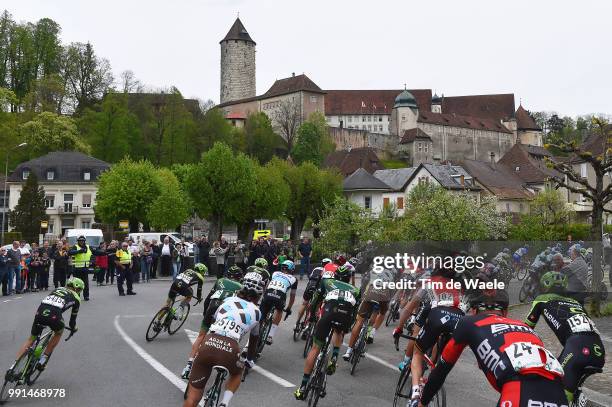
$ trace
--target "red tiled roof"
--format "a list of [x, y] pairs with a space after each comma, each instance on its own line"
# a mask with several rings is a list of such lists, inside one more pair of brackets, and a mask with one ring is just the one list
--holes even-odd
[[242, 120], [246, 119], [246, 116], [244, 114], [237, 112], [230, 112], [224, 117], [227, 119], [238, 119]]
[[412, 142], [416, 140], [417, 139], [427, 139], [431, 140], [431, 138], [427, 133], [422, 130], [418, 128], [413, 128], [415, 129], [405, 130], [402, 137], [400, 141], [400, 144], [407, 144]]
[[307, 91], [317, 93], [325, 93], [323, 90], [304, 74], [301, 75], [293, 76], [287, 78], [276, 80], [275, 82], [267, 92], [260, 97], [265, 98], [301, 91]]
[[[326, 90], [325, 103], [325, 115], [368, 114], [390, 114], [396, 98], [403, 90]], [[416, 89], [408, 91], [416, 98], [418, 110], [431, 111], [431, 102], [432, 96], [431, 89]]]
[[542, 130], [537, 124], [530, 114], [520, 104], [515, 114], [515, 116], [517, 123], [517, 130], [533, 130], [540, 131]]
[[499, 165], [503, 165], [527, 183], [542, 183], [551, 178], [563, 178], [559, 172], [546, 166], [544, 159], [545, 156], [552, 157], [548, 151], [540, 147], [530, 146], [517, 143], [509, 150], [505, 154], [498, 162]]
[[514, 99], [514, 94], [493, 94], [489, 95], [478, 95], [443, 97], [442, 106], [442, 112], [488, 119], [497, 121], [504, 120], [514, 117], [515, 110]]
[[419, 112], [418, 122], [423, 123], [434, 124], [457, 127], [499, 132], [508, 133], [512, 133], [509, 129], [496, 120], [476, 117], [467, 116], [456, 114], [425, 112], [427, 113]]
[[323, 165], [324, 168], [328, 168], [332, 167], [338, 169], [343, 176], [346, 177], [353, 173], [359, 168], [363, 168], [370, 173], [380, 169], [384, 169], [373, 149], [369, 147], [363, 147], [361, 148], [354, 148], [350, 150], [335, 151], [329, 154], [326, 158]]

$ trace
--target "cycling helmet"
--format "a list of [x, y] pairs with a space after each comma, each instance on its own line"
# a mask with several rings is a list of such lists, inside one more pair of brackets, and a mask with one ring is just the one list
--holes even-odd
[[286, 260], [282, 263], [281, 268], [281, 270], [285, 271], [286, 270], [290, 272], [291, 273], [294, 271], [295, 267], [294, 262], [290, 260]]
[[332, 261], [330, 258], [323, 258], [321, 261], [323, 267], [328, 264], [333, 262]]
[[347, 261], [346, 257], [343, 255], [341, 254], [336, 257], [336, 263], [340, 266], [344, 265]]
[[259, 273], [247, 273], [242, 280], [243, 289], [242, 287], [241, 292], [248, 297], [257, 297], [261, 296], [265, 287], [265, 283], [262, 277]]
[[83, 290], [85, 286], [83, 281], [79, 278], [75, 277], [71, 277], [66, 283], [66, 287], [72, 288], [79, 292]]
[[481, 291], [471, 298], [470, 305], [473, 308], [481, 310], [498, 310], [502, 311], [507, 309], [509, 305], [509, 296], [505, 290], [485, 290]]
[[194, 270], [199, 273], [203, 275], [207, 275], [208, 271], [208, 269], [204, 264], [200, 263], [196, 263], [194, 266]]
[[268, 267], [268, 263], [266, 259], [264, 258], [258, 258], [254, 261], [254, 265], [258, 267], [266, 268]]
[[510, 254], [510, 249], [506, 247], [506, 248], [503, 249], [503, 253]]
[[355, 257], [353, 257], [349, 259], [348, 262], [352, 265], [356, 267], [359, 263], [359, 259]]
[[242, 277], [243, 276], [243, 272], [241, 268], [236, 265], [232, 265], [234, 266], [229, 267], [227, 273], [227, 277], [233, 280], [239, 281]]
[[552, 290], [566, 290], [568, 283], [568, 279], [566, 275], [562, 273], [553, 271], [549, 271], [544, 274], [540, 279], [540, 284], [544, 292], [548, 292]]
[[349, 281], [352, 274], [350, 270], [346, 265], [343, 265], [338, 267], [335, 273], [335, 279], [345, 282]]
[[354, 265], [349, 262], [347, 262], [342, 266], [347, 268], [351, 274], [355, 272], [356, 269], [355, 269]]
[[248, 273], [253, 272], [258, 272], [259, 267], [255, 265], [251, 265], [246, 268], [246, 272]]

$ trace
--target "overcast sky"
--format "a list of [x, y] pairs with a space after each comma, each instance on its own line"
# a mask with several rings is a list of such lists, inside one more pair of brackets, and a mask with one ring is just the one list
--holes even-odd
[[267, 91], [275, 79], [290, 76], [292, 72], [305, 73], [323, 89], [385, 89], [402, 88], [405, 82], [409, 88], [430, 88], [439, 94], [458, 95], [513, 92], [529, 110], [554, 110], [562, 114], [575, 115], [595, 112], [612, 113], [612, 23], [612, 1], [523, 0], [427, 0], [372, 1], [316, 0], [301, 1], [285, 0], [108, 0], [95, 2], [79, 0], [7, 0], [0, 7], [9, 9], [17, 21], [35, 21], [48, 16], [61, 25], [63, 42], [90, 41], [99, 55], [109, 59], [116, 75], [129, 68], [145, 84], [158, 87], [177, 86], [184, 96], [219, 101], [219, 42], [226, 34], [238, 14], [257, 45], [257, 94]]

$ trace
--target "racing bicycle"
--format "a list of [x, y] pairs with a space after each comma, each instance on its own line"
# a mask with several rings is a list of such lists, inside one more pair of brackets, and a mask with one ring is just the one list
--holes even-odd
[[[183, 306], [174, 307], [177, 302], [176, 298], [170, 307], [164, 306], [155, 314], [148, 327], [146, 334], [146, 339], [148, 342], [152, 341], [163, 331], [167, 331], [169, 335], [172, 335], [178, 331], [185, 322], [189, 314], [191, 304], [187, 303]], [[202, 300], [199, 298], [196, 305]]]
[[[203, 407], [217, 407], [221, 401], [221, 394], [223, 383], [227, 377], [229, 373], [226, 367], [220, 366], [214, 366], [214, 370], [216, 371], [216, 375], [215, 380], [213, 384], [206, 392], [203, 401]], [[187, 397], [189, 386], [188, 382], [184, 394], [184, 399], [187, 399]]]
[[578, 383], [577, 391], [575, 391], [573, 401], [570, 405], [570, 407], [585, 407], [589, 405], [589, 401], [585, 395], [582, 391], [582, 387], [586, 379], [590, 376], [594, 374], [602, 373], [602, 368], [593, 366], [587, 366], [583, 368], [583, 373]]
[[[32, 344], [26, 351], [16, 362], [12, 369], [6, 373], [4, 383], [0, 392], [0, 404], [4, 404], [8, 400], [9, 389], [11, 386], [15, 388], [21, 385], [26, 384], [31, 387], [44, 371], [37, 368], [37, 363], [55, 332], [47, 328], [44, 332], [38, 335]], [[70, 334], [64, 341], [68, 341], [74, 334], [77, 330], [66, 327]]]
[[367, 344], [367, 340], [369, 328], [369, 323], [372, 316], [377, 313], [380, 308], [380, 304], [375, 301], [367, 301], [372, 304], [371, 311], [367, 317], [363, 319], [363, 324], [356, 342], [353, 348], [353, 351], [349, 360], [349, 363], [351, 363], [351, 367], [350, 374], [353, 375], [358, 364], [361, 358], [365, 355]]

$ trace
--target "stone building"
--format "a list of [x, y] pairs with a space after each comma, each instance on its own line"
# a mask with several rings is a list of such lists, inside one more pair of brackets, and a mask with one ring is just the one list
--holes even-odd
[[241, 99], [253, 97], [256, 95], [256, 43], [252, 39], [239, 18], [237, 18], [227, 34], [220, 42], [221, 58], [220, 95], [220, 103]]

